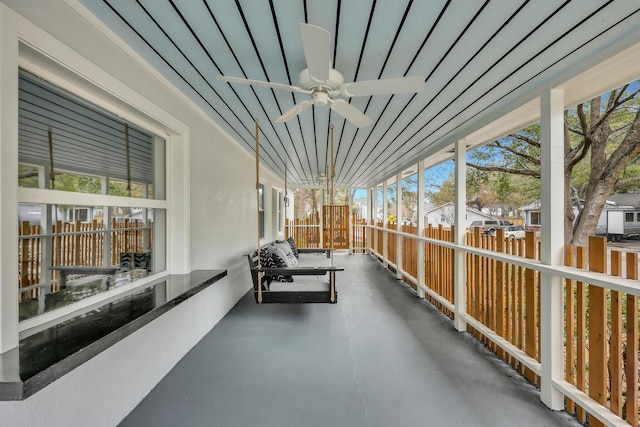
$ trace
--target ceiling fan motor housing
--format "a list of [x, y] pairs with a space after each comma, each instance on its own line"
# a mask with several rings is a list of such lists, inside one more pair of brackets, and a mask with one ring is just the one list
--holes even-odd
[[306, 90], [325, 92], [329, 93], [337, 91], [344, 82], [344, 79], [341, 73], [332, 68], [329, 69], [329, 77], [327, 81], [318, 81], [312, 77], [307, 68], [306, 68], [300, 72], [298, 86]]

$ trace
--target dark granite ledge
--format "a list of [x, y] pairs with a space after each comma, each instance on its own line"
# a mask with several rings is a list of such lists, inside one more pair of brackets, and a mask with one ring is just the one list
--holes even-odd
[[227, 275], [227, 270], [196, 270], [188, 274], [167, 276], [152, 282], [134, 293], [51, 327], [21, 340], [18, 348], [0, 355], [0, 400], [23, 400], [45, 387], [88, 360], [100, 353], [189, 298]]

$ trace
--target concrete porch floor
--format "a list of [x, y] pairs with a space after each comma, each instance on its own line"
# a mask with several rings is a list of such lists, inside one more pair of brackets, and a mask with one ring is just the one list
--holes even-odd
[[416, 297], [415, 293], [368, 255], [339, 255], [334, 262], [346, 269], [337, 275], [339, 304], [278, 305], [256, 305], [251, 293], [247, 294], [208, 335], [203, 338], [123, 421], [121, 426], [386, 426], [580, 426], [567, 413], [550, 411], [540, 402], [537, 390], [469, 335], [454, 331], [451, 321], [427, 302]]

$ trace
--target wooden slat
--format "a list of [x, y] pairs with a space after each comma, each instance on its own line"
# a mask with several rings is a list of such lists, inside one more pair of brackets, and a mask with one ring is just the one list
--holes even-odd
[[[638, 370], [639, 352], [638, 303], [638, 296], [627, 294], [626, 305], [627, 320], [626, 318], [627, 333], [626, 356], [626, 418], [627, 422], [634, 427], [638, 427], [638, 415], [639, 411], [638, 398], [638, 380], [639, 368]], [[627, 253], [626, 264], [627, 269], [626, 273], [627, 279], [638, 280], [638, 253]]]
[[[622, 329], [622, 305], [620, 292], [611, 290], [611, 321], [610, 352], [609, 368], [611, 389], [610, 391], [611, 411], [620, 416], [622, 415], [622, 393], [623, 371], [622, 346], [623, 342]], [[622, 254], [618, 251], [611, 251], [611, 276], [622, 277]]]
[[[575, 384], [575, 334], [575, 281], [567, 279], [565, 281], [565, 373], [565, 379], [571, 384]], [[565, 266], [575, 266], [575, 253], [574, 246], [567, 245], [565, 248]], [[566, 398], [565, 406], [568, 413], [575, 414], [575, 404], [571, 399]]]
[[[534, 358], [538, 359], [537, 348], [537, 325], [538, 321], [537, 308], [537, 293], [536, 272], [531, 269], [525, 269], [525, 311], [526, 315], [525, 334], [525, 350], [528, 355]], [[527, 259], [535, 259], [536, 245], [535, 236], [535, 232], [527, 232], [525, 239], [526, 250], [525, 255]], [[532, 371], [526, 368], [525, 375], [528, 380], [535, 383], [536, 381], [536, 374]]]
[[[495, 281], [496, 297], [496, 331], [501, 337], [506, 338], [506, 323], [507, 311], [506, 306], [507, 301], [505, 289], [504, 270], [504, 264], [501, 260], [496, 263], [496, 277]], [[496, 231], [496, 251], [502, 253], [504, 252], [504, 229], [501, 228]], [[504, 358], [505, 352], [499, 348], [498, 352], [498, 356]]]
[[[606, 294], [605, 289], [594, 285], [590, 285], [588, 306], [589, 314], [589, 326], [589, 396], [602, 405], [606, 405], [607, 397], [607, 338], [606, 334], [607, 320]], [[605, 237], [590, 236], [589, 241], [589, 270], [595, 272], [606, 273], [607, 254], [606, 241]], [[589, 427], [598, 427], [605, 425], [593, 417], [589, 417]]]
[[[576, 307], [577, 311], [576, 322], [576, 385], [579, 390], [586, 392], [586, 348], [587, 344], [586, 339], [586, 285], [582, 282], [577, 282], [576, 287]], [[576, 267], [579, 269], [585, 269], [587, 264], [587, 250], [583, 247], [578, 247], [576, 253]], [[586, 422], [586, 412], [583, 407], [578, 407], [576, 413], [578, 420], [583, 423]]]

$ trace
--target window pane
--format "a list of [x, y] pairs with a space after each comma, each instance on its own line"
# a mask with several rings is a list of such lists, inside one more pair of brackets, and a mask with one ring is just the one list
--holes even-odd
[[540, 225], [540, 213], [538, 212], [531, 212], [531, 225]]
[[20, 321], [139, 279], [164, 268], [164, 249], [155, 240], [164, 234], [164, 210], [126, 207], [114, 207], [110, 209], [94, 206], [73, 206], [24, 204], [19, 204], [19, 216], [21, 221], [19, 241], [19, 299]]
[[[163, 139], [124, 121], [119, 117], [20, 69], [19, 78], [19, 114], [18, 153], [20, 166], [19, 171], [19, 186], [96, 194], [108, 194], [146, 198], [164, 198], [164, 151], [165, 143]], [[106, 179], [109, 183], [108, 189], [103, 186]]]
[[39, 172], [37, 167], [30, 166], [26, 165], [19, 165], [18, 174], [18, 186], [28, 188], [39, 188]]

